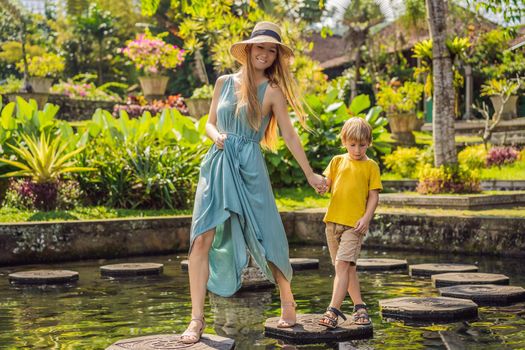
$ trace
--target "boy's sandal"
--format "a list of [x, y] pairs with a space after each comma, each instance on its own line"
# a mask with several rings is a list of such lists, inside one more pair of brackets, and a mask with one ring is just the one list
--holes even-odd
[[[281, 317], [278, 322], [277, 324], [277, 328], [291, 328], [295, 326], [296, 322], [296, 315], [293, 320], [288, 320]], [[281, 309], [290, 308], [294, 307], [294, 310], [297, 306], [298, 305], [294, 302], [285, 302], [281, 303]]]
[[[338, 323], [338, 318], [340, 317], [345, 321], [347, 320], [346, 316], [338, 309], [334, 307], [328, 307], [326, 311], [323, 315], [323, 316], [318, 322], [319, 325], [324, 326], [331, 329], [335, 329], [337, 327]], [[335, 317], [333, 316], [331, 315], [335, 315]]]
[[367, 308], [365, 304], [356, 304], [354, 307], [354, 312], [352, 316], [352, 323], [359, 325], [367, 325], [371, 324], [371, 321], [367, 311]]
[[201, 323], [201, 327], [198, 331], [188, 330], [184, 331], [180, 337], [179, 341], [185, 344], [193, 344], [199, 342], [205, 328], [206, 324], [204, 320], [204, 318], [192, 318], [190, 322], [191, 324], [191, 321], [197, 321]]

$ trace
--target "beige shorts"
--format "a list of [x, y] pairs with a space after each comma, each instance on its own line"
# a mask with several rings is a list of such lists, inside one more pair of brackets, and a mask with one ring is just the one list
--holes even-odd
[[359, 255], [365, 234], [361, 234], [356, 232], [353, 227], [338, 224], [330, 222], [327, 222], [325, 231], [328, 247], [332, 261], [334, 265], [336, 260], [346, 261], [355, 264]]

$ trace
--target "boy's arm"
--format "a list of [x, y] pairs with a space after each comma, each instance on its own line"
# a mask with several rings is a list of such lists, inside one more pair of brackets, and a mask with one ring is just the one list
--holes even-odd
[[364, 234], [368, 231], [370, 223], [374, 215], [374, 213], [379, 201], [379, 189], [375, 189], [369, 191], [365, 213], [362, 218], [358, 220], [355, 227], [355, 231], [359, 233]]

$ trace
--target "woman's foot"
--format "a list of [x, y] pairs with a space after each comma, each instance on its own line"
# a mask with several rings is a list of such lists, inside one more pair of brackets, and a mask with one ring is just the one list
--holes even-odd
[[279, 328], [290, 328], [295, 326], [296, 322], [296, 314], [295, 309], [297, 305], [294, 301], [291, 302], [285, 302], [281, 303], [281, 317], [277, 324], [278, 329]]
[[193, 344], [199, 342], [202, 335], [205, 327], [205, 323], [204, 318], [193, 318], [187, 328], [180, 337], [180, 341], [185, 344]]

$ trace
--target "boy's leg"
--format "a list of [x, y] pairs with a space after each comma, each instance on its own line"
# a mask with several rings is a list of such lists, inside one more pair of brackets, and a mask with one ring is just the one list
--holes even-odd
[[349, 267], [348, 274], [348, 292], [352, 301], [354, 305], [361, 304], [363, 304], [363, 302], [360, 291], [360, 286], [357, 272], [355, 263]]

